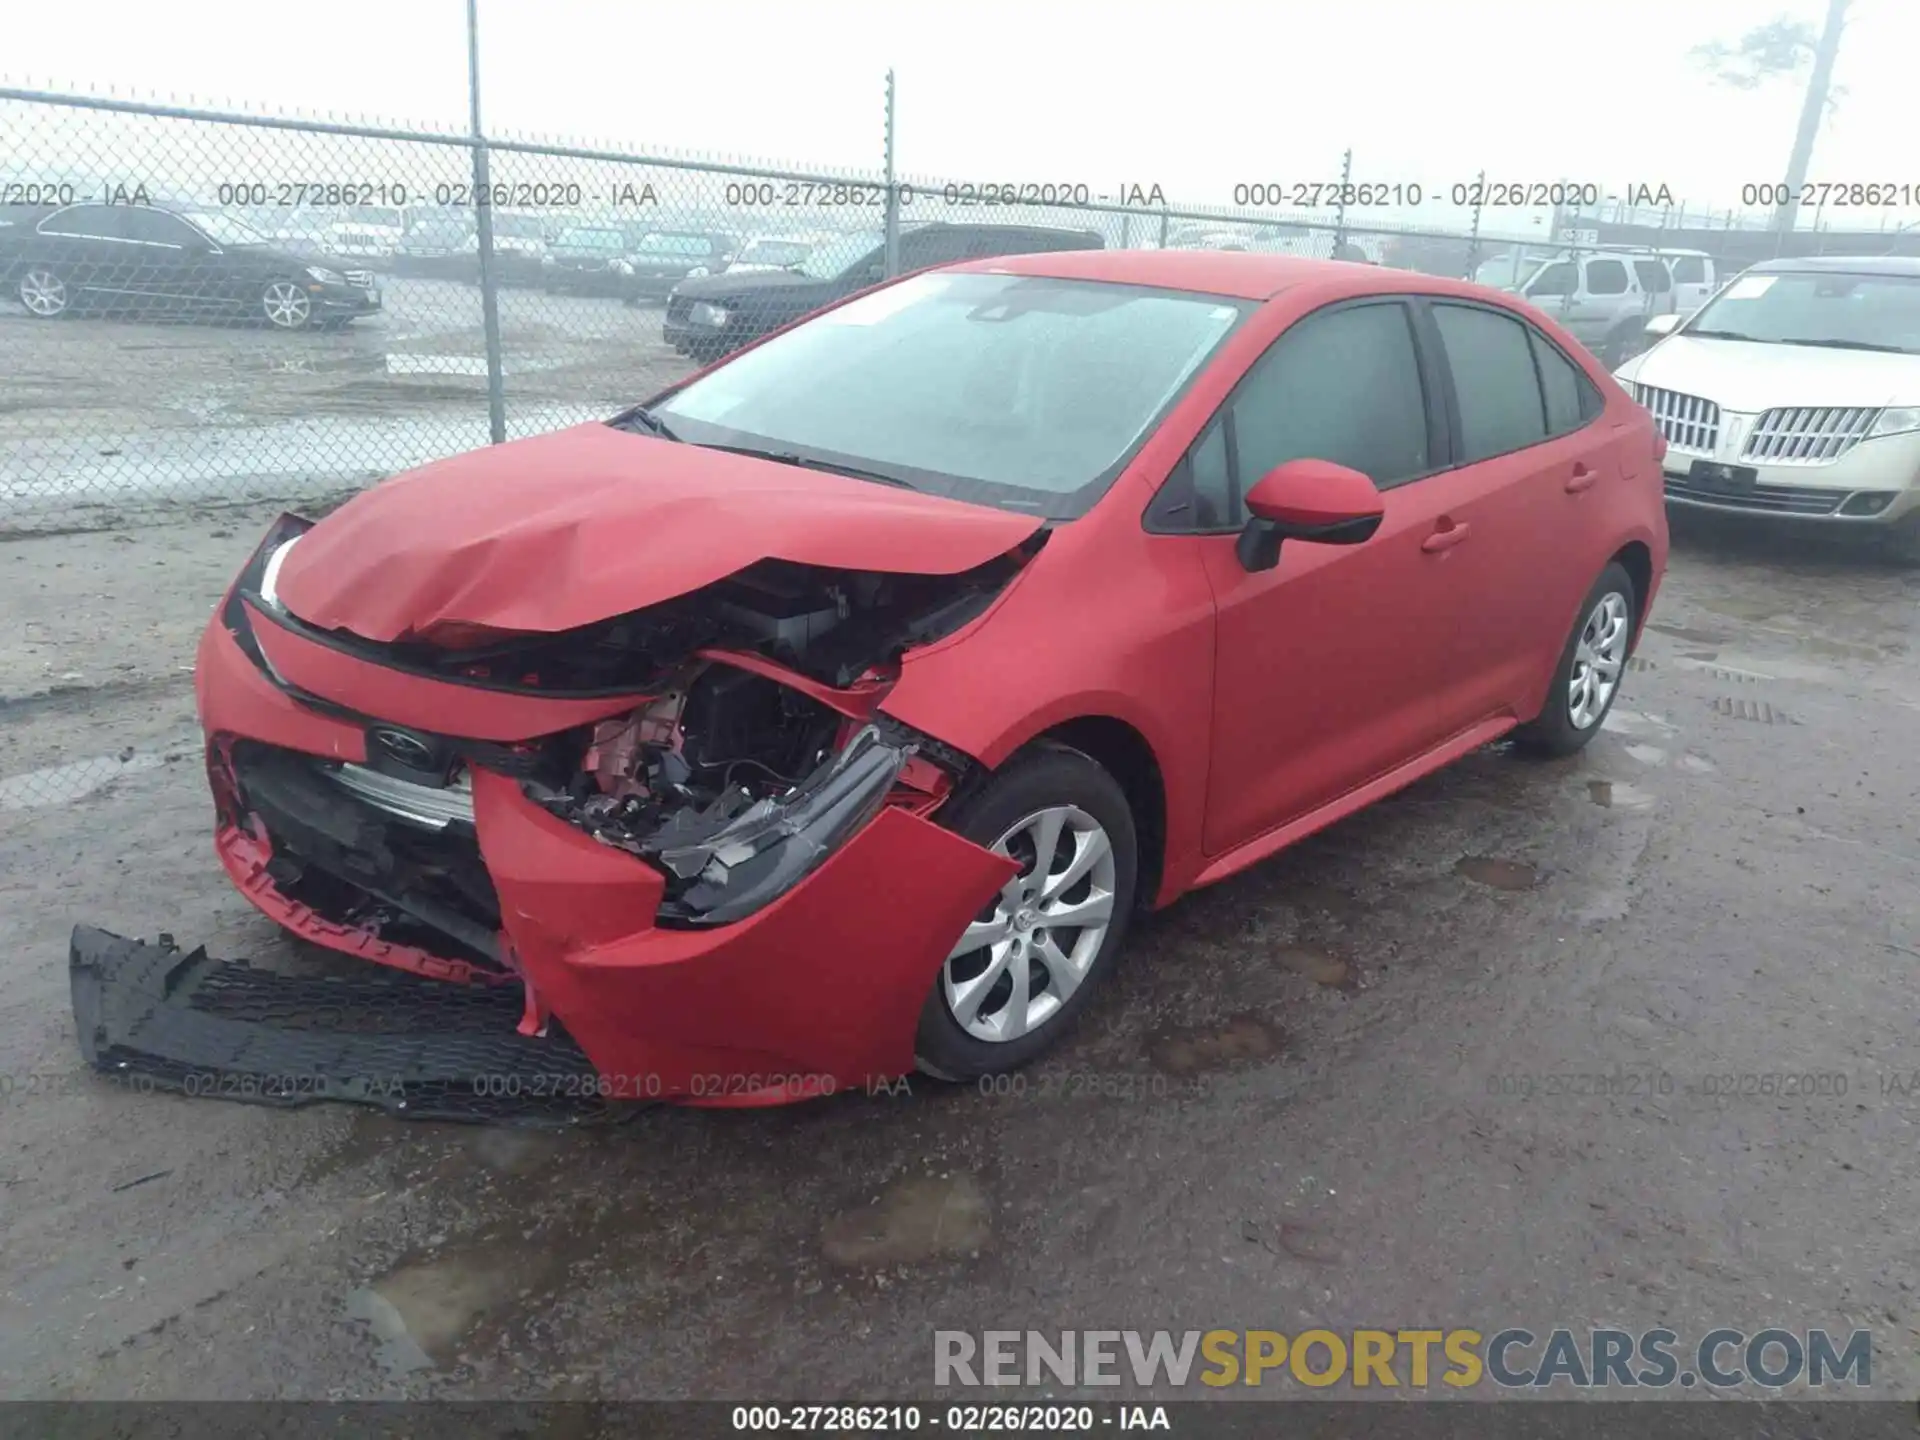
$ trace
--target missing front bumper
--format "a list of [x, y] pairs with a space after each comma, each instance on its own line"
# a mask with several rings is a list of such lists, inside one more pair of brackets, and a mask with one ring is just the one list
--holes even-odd
[[460, 986], [382, 969], [339, 977], [293, 975], [209, 957], [203, 947], [182, 953], [167, 935], [152, 945], [80, 925], [70, 941], [70, 975], [78, 1045], [89, 1065], [128, 1086], [289, 1108], [325, 1101], [362, 1104], [411, 1118], [499, 1124], [582, 1124], [624, 1118], [644, 1096], [614, 1096], [584, 1053], [556, 1027], [543, 1038], [518, 1033], [523, 997], [511, 987]]

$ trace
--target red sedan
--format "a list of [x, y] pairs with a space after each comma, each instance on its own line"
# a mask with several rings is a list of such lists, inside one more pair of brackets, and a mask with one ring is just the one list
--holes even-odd
[[1612, 704], [1666, 565], [1659, 440], [1651, 420], [1577, 343], [1538, 313], [1479, 286], [1367, 266], [1245, 254], [1088, 252], [997, 259], [912, 275], [806, 319], [617, 418], [440, 461], [371, 489], [315, 525], [288, 516], [267, 537], [204, 635], [197, 677], [224, 867], [255, 906], [308, 941], [452, 982], [507, 988], [526, 1034], [576, 1044], [616, 1093], [707, 1103], [772, 1104], [911, 1072], [965, 1080], [1028, 1063], [1069, 1029], [1113, 967], [1131, 916], [1228, 876], [1501, 735], [1557, 756], [1589, 742]]

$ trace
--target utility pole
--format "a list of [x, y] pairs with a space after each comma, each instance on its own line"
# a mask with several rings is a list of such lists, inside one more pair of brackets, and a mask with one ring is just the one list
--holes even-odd
[[886, 187], [884, 221], [884, 274], [889, 280], [899, 274], [900, 191], [896, 181], [895, 75], [890, 67], [886, 74], [885, 108], [884, 161]]
[[1792, 231], [1796, 222], [1799, 191], [1805, 182], [1815, 141], [1827, 105], [1832, 73], [1844, 26], [1845, 16], [1850, 0], [1829, 0], [1825, 25], [1815, 56], [1785, 180], [1787, 193], [1784, 202], [1775, 209], [1773, 228], [1783, 234]]
[[482, 125], [476, 0], [467, 0], [466, 9], [469, 69], [472, 172], [476, 194], [477, 248], [487, 370], [490, 440], [496, 445], [506, 440], [504, 401], [503, 364], [494, 263], [489, 156]]

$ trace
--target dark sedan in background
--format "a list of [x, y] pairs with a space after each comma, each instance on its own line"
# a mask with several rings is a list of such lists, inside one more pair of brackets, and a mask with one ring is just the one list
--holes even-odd
[[336, 269], [273, 247], [264, 236], [225, 211], [178, 206], [81, 204], [51, 212], [23, 234], [0, 230], [0, 280], [34, 317], [49, 319], [76, 312], [262, 322], [282, 330], [337, 326], [381, 309], [381, 294], [371, 271]]
[[[678, 352], [703, 363], [730, 352], [822, 306], [884, 279], [884, 235], [878, 229], [847, 234], [816, 244], [805, 257], [789, 269], [741, 271], [688, 279], [672, 290], [662, 335]], [[1100, 233], [1037, 226], [933, 223], [904, 231], [899, 238], [899, 268], [903, 274], [936, 265], [1003, 255], [1106, 248]]]
[[605, 224], [570, 226], [553, 241], [540, 261], [540, 283], [545, 292], [617, 296], [623, 294], [626, 279], [614, 266], [624, 260], [634, 238], [617, 225]]
[[393, 263], [396, 274], [472, 280], [478, 277], [478, 247], [475, 229], [461, 219], [427, 219], [415, 225], [396, 246]]
[[625, 282], [622, 298], [631, 306], [646, 301], [664, 301], [681, 281], [717, 274], [727, 267], [741, 246], [738, 236], [704, 231], [642, 231], [631, 251], [613, 266]]

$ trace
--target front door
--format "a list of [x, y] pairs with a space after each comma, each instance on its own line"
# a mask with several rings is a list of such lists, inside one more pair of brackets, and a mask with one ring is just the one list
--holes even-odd
[[[1192, 453], [1190, 465], [1200, 521], [1217, 532], [1199, 539], [1216, 602], [1216, 684], [1204, 844], [1213, 855], [1285, 824], [1432, 748], [1444, 735], [1434, 691], [1444, 678], [1453, 632], [1461, 622], [1459, 572], [1472, 564], [1471, 547], [1457, 543], [1443, 490], [1430, 484], [1441, 444], [1405, 301], [1390, 298], [1338, 304], [1312, 313], [1288, 328], [1248, 373]], [[1364, 472], [1385, 492], [1385, 517], [1373, 538], [1353, 547], [1286, 541], [1274, 569], [1248, 573], [1237, 558], [1233, 534], [1246, 519], [1240, 496], [1273, 467], [1293, 458], [1324, 458]]]

